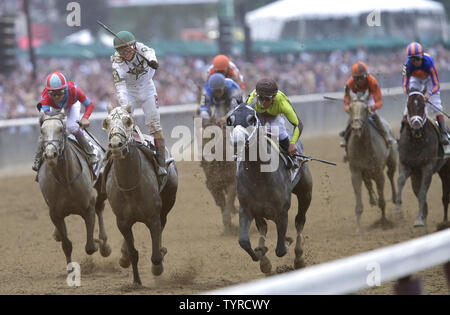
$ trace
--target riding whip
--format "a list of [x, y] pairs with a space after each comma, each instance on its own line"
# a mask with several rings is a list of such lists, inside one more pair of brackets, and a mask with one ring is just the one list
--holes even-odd
[[136, 50], [125, 42], [125, 41], [110, 29], [104, 24], [98, 20], [96, 22], [107, 31], [122, 42], [123, 43], [134, 52], [140, 56], [150, 65], [150, 61], [143, 55]]
[[448, 114], [436, 107], [436, 105], [434, 105], [434, 104], [427, 100], [426, 102], [430, 104], [434, 109], [440, 112], [446, 116], [446, 117], [450, 119], [450, 116]]
[[[96, 138], [85, 128], [82, 129], [90, 136], [90, 138], [104, 151], [102, 152], [106, 152], [106, 151]], [[78, 120], [77, 123], [81, 126], [80, 122]]]
[[327, 100], [338, 101], [344, 101], [343, 99], [330, 97], [326, 96], [323, 96], [323, 98]]
[[312, 161], [316, 161], [335, 166], [337, 165], [336, 163], [327, 161], [326, 160], [322, 160], [310, 157], [299, 154], [294, 154], [294, 156], [299, 157], [305, 160]]

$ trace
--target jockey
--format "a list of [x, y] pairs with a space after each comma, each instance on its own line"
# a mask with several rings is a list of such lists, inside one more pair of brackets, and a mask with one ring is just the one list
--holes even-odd
[[[256, 85], [256, 89], [252, 91], [247, 101], [247, 104], [251, 104], [254, 108], [256, 112], [260, 113], [264, 124], [268, 123], [272, 126], [278, 127], [279, 133], [279, 141], [281, 148], [291, 156], [298, 152], [296, 144], [299, 139], [303, 129], [303, 125], [292, 106], [286, 95], [278, 89], [277, 83], [272, 79], [267, 79], [265, 78], [258, 81]], [[283, 116], [287, 118], [294, 127], [292, 138], [290, 140], [287, 132]]]
[[[213, 111], [218, 107], [224, 106], [225, 112], [228, 112], [231, 108], [234, 99], [238, 104], [242, 102], [242, 91], [238, 84], [232, 80], [219, 73], [211, 75], [211, 76], [205, 85], [200, 103], [200, 114], [204, 121], [211, 118]], [[218, 125], [222, 125], [226, 122], [226, 117], [220, 117], [217, 121]]]
[[[439, 111], [443, 111], [440, 95], [440, 87], [438, 73], [433, 59], [429, 54], [425, 53], [421, 45], [416, 42], [412, 42], [406, 47], [407, 58], [402, 70], [403, 80], [403, 88], [405, 93], [408, 94], [412, 89], [422, 91], [425, 87], [425, 93], [424, 95], [427, 106], [431, 113], [436, 113], [436, 117], [441, 133], [440, 143], [444, 145], [449, 144], [448, 139], [447, 130], [444, 117]], [[403, 117], [402, 126], [407, 120], [407, 108], [406, 106]]]
[[[89, 118], [94, 108], [94, 104], [85, 94], [78, 85], [71, 81], [67, 81], [63, 74], [58, 72], [54, 72], [47, 76], [45, 87], [41, 96], [41, 113], [48, 113], [51, 111], [60, 111], [64, 109], [67, 117], [66, 126], [68, 132], [74, 135], [79, 143], [86, 153], [88, 157], [88, 162], [90, 166], [95, 165], [98, 161], [97, 157], [94, 152], [89, 142], [81, 129], [89, 127]], [[39, 170], [43, 150], [41, 138], [39, 139], [38, 148], [35, 155], [35, 159], [32, 168], [35, 172]], [[79, 121], [81, 104], [85, 105], [85, 113]]]
[[[375, 110], [382, 109], [383, 101], [380, 87], [376, 79], [373, 75], [368, 73], [367, 65], [360, 61], [353, 64], [351, 69], [352, 77], [348, 79], [345, 86], [344, 107], [346, 112], [348, 113], [351, 101], [350, 90], [354, 93], [365, 93], [368, 89], [369, 93], [369, 100], [368, 102], [369, 112], [375, 123], [375, 127], [383, 137], [388, 147], [392, 145], [393, 139], [390, 139], [389, 134]], [[346, 138], [350, 130], [350, 123], [348, 122], [345, 131], [340, 134], [343, 138], [340, 145], [342, 147], [346, 147]]]
[[237, 67], [234, 63], [230, 61], [228, 57], [224, 55], [218, 55], [214, 57], [212, 66], [210, 65], [207, 71], [207, 80], [213, 73], [219, 73], [223, 74], [226, 78], [230, 78], [239, 85], [242, 91], [246, 89], [243, 81], [243, 77]]
[[[116, 88], [116, 94], [119, 104], [124, 108], [131, 104], [132, 111], [137, 106], [142, 106], [145, 118], [145, 123], [150, 133], [154, 138], [155, 145], [157, 149], [157, 161], [159, 165], [157, 172], [159, 179], [162, 180], [167, 174], [165, 158], [165, 142], [160, 121], [160, 114], [157, 108], [157, 103], [158, 99], [156, 90], [153, 79], [156, 70], [159, 66], [154, 49], [148, 47], [142, 43], [137, 42], [133, 34], [127, 31], [122, 31], [117, 34], [124, 42], [115, 37], [113, 43], [116, 53], [111, 56], [113, 80]], [[141, 55], [145, 56], [148, 61], [145, 61]]]

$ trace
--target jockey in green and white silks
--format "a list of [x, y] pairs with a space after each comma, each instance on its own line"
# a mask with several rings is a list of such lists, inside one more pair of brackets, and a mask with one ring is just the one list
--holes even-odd
[[[159, 176], [163, 176], [167, 175], [167, 171], [165, 167], [165, 143], [160, 122], [160, 115], [157, 106], [157, 93], [153, 79], [155, 72], [159, 65], [158, 64], [154, 49], [147, 46], [142, 43], [137, 42], [133, 34], [127, 31], [121, 31], [116, 35], [124, 41], [114, 38], [114, 47], [116, 50], [115, 54], [111, 56], [113, 78], [116, 89], [116, 94], [119, 104], [123, 107], [130, 105], [133, 111], [136, 106], [141, 106], [144, 112], [145, 122], [150, 134], [154, 137], [155, 145], [157, 148], [157, 159], [160, 167], [157, 172]], [[142, 57], [143, 55], [149, 62]]]

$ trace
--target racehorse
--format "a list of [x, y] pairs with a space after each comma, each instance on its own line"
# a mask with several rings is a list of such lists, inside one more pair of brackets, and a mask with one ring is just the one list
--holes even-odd
[[408, 112], [408, 124], [403, 124], [399, 142], [400, 164], [398, 182], [397, 210], [399, 215], [402, 216], [401, 205], [402, 201], [401, 197], [402, 191], [408, 177], [411, 177], [412, 187], [415, 194], [418, 200], [419, 209], [418, 214], [414, 223], [414, 227], [418, 227], [425, 226], [428, 212], [427, 196], [427, 192], [431, 183], [432, 175], [437, 172], [441, 178], [443, 194], [442, 199], [444, 210], [444, 216], [442, 224], [448, 224], [448, 207], [450, 199], [450, 159], [442, 157], [439, 153], [439, 136], [436, 129], [426, 115], [424, 94], [420, 91], [411, 91], [408, 96], [407, 106]]
[[[288, 221], [288, 212], [291, 202], [291, 193], [296, 194], [298, 201], [298, 212], [295, 218], [295, 225], [297, 232], [294, 266], [296, 269], [304, 267], [302, 240], [302, 232], [306, 219], [306, 213], [310, 205], [312, 194], [312, 176], [306, 163], [301, 165], [295, 178], [291, 182], [291, 172], [284, 163], [280, 161], [270, 172], [262, 171], [262, 166], [267, 166], [267, 162], [262, 161], [260, 154], [251, 160], [244, 157], [250, 156], [253, 150], [258, 150], [258, 141], [269, 141], [268, 150], [272, 160], [279, 152], [268, 139], [261, 139], [263, 134], [259, 116], [253, 108], [245, 104], [240, 104], [229, 116], [227, 124], [234, 127], [232, 135], [234, 145], [242, 148], [243, 160], [238, 158], [237, 167], [237, 194], [240, 205], [239, 216], [240, 231], [239, 244], [251, 257], [255, 261], [260, 261], [260, 268], [263, 273], [267, 274], [271, 272], [271, 263], [265, 255], [268, 249], [265, 245], [267, 229], [266, 218], [276, 223], [278, 238], [275, 252], [278, 257], [284, 256], [293, 240], [286, 236]], [[258, 247], [253, 251], [249, 237], [249, 228], [254, 217], [260, 235]]]
[[[39, 185], [44, 198], [49, 208], [50, 217], [56, 228], [54, 235], [55, 239], [62, 242], [62, 248], [66, 257], [67, 264], [71, 263], [72, 244], [69, 239], [64, 218], [72, 214], [80, 215], [85, 220], [87, 235], [87, 240], [85, 248], [86, 253], [90, 255], [97, 251], [98, 247], [96, 243], [100, 243], [100, 252], [103, 257], [108, 257], [112, 251], [108, 243], [103, 220], [103, 212], [105, 201], [100, 192], [100, 183], [96, 180], [95, 187], [97, 195], [94, 191], [94, 176], [88, 164], [83, 150], [76, 145], [74, 141], [68, 139], [63, 113], [55, 115], [51, 116], [43, 114], [41, 118], [41, 136], [43, 147], [43, 162], [38, 172]], [[96, 213], [99, 221], [99, 240], [93, 239]]]
[[141, 284], [138, 268], [138, 252], [135, 247], [132, 227], [137, 222], [143, 222], [150, 231], [152, 243], [152, 273], [157, 276], [163, 273], [163, 258], [167, 251], [162, 245], [162, 232], [165, 226], [168, 214], [175, 202], [178, 183], [178, 178], [176, 166], [172, 158], [169, 162], [167, 182], [161, 192], [159, 186], [155, 169], [157, 165], [154, 154], [154, 147], [150, 148], [134, 139], [135, 122], [131, 116], [131, 108], [117, 107], [113, 109], [108, 107], [108, 116], [103, 122], [103, 129], [108, 132], [109, 143], [108, 147], [112, 158], [105, 169], [104, 176], [104, 188], [113, 211], [116, 216], [117, 225], [124, 238], [124, 242], [122, 246], [122, 256], [120, 260], [120, 265], [125, 268], [129, 267], [131, 261], [133, 272], [133, 281], [137, 284]]
[[[385, 211], [386, 205], [384, 194], [384, 182], [385, 184], [384, 170], [387, 165], [387, 175], [391, 184], [392, 196], [392, 201], [396, 203], [396, 190], [394, 180], [394, 174], [396, 170], [398, 153], [396, 142], [388, 147], [383, 137], [369, 121], [369, 108], [367, 105], [369, 94], [367, 90], [366, 93], [357, 95], [351, 92], [351, 100], [349, 112], [351, 127], [351, 131], [347, 145], [347, 153], [351, 174], [352, 183], [355, 195], [356, 201], [355, 211], [357, 220], [357, 230], [360, 231], [360, 221], [363, 210], [362, 195], [361, 187], [363, 180], [368, 190], [371, 202], [375, 206], [377, 198], [372, 188], [372, 179], [376, 184], [378, 196], [378, 206], [381, 211], [381, 219], [374, 224], [374, 226], [380, 225], [384, 228], [390, 227], [392, 223], [386, 219]], [[382, 119], [384, 125], [390, 136], [393, 138], [392, 132], [388, 124]]]
[[[235, 207], [236, 191], [236, 165], [235, 161], [227, 161], [225, 153], [229, 144], [227, 138], [224, 126], [219, 126], [215, 121], [215, 117], [222, 117], [226, 114], [222, 108], [214, 111], [211, 119], [207, 120], [203, 120], [203, 133], [208, 134], [208, 127], [219, 128], [221, 132], [218, 135], [216, 132], [214, 137], [221, 137], [221, 139], [212, 139], [205, 136], [202, 137], [202, 152], [210, 140], [218, 144], [222, 143], [222, 150], [223, 154], [221, 157], [222, 160], [214, 158], [209, 159], [205, 154], [202, 154], [201, 166], [204, 171], [206, 179], [206, 185], [213, 197], [217, 206], [221, 209], [222, 216], [222, 220], [224, 227], [224, 235], [232, 234], [234, 230], [231, 220], [231, 215], [237, 212]], [[212, 152], [210, 153], [214, 154], [217, 152]], [[214, 151], [215, 147], [211, 149]]]

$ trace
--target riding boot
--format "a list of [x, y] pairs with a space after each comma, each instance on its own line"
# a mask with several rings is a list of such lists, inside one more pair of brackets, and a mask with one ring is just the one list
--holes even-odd
[[281, 149], [286, 157], [286, 158], [288, 162], [288, 166], [286, 166], [290, 169], [293, 168], [298, 167], [296, 159], [290, 156], [289, 155], [288, 151], [290, 143], [289, 137], [279, 141], [279, 144]]
[[437, 122], [438, 120], [438, 124], [440, 131], [440, 144], [444, 146], [449, 144], [447, 129], [447, 128], [443, 115], [437, 115], [436, 118]]
[[387, 147], [391, 147], [392, 145], [392, 143], [389, 137], [388, 133], [379, 116], [375, 113], [373, 113], [372, 115], [373, 121], [374, 119], [376, 129], [378, 130], [384, 139], [387, 146]]
[[160, 139], [155, 139], [155, 145], [157, 150], [156, 155], [157, 162], [159, 166], [157, 170], [157, 174], [160, 185], [161, 187], [168, 174], [166, 167], [165, 148], [165, 142], [164, 138], [158, 138]]
[[78, 142], [85, 152], [87, 154], [89, 167], [90, 165], [92, 168], [95, 164], [99, 162], [99, 161], [90, 144], [86, 137], [84, 135], [82, 131], [83, 130], [80, 130], [74, 134]]
[[39, 169], [41, 164], [43, 151], [42, 142], [40, 138], [39, 140], [37, 149], [35, 153], [34, 162], [32, 166], [32, 170], [38, 172]]

